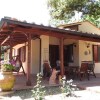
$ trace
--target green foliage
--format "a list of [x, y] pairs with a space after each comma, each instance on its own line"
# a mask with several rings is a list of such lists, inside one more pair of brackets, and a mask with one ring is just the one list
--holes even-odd
[[99, 28], [100, 28], [100, 18], [95, 18], [92, 16], [87, 15], [85, 16], [84, 16], [83, 20], [87, 20], [94, 24]]
[[9, 64], [4, 64], [2, 65], [1, 66], [1, 70], [5, 72], [9, 72], [14, 70], [15, 67], [13, 65]]
[[66, 93], [67, 96], [73, 96], [74, 94], [75, 89], [76, 91], [76, 85], [74, 85], [72, 84], [73, 80], [66, 81], [66, 78], [64, 76], [61, 80], [62, 85], [61, 88], [62, 93]]
[[83, 16], [81, 17], [84, 18], [84, 16], [89, 15], [89, 16], [95, 18], [93, 19], [97, 18], [96, 19], [100, 18], [100, 0], [96, 1], [97, 0], [48, 0], [48, 5], [52, 19], [53, 21], [54, 19], [60, 22], [63, 22], [67, 20], [67, 21], [71, 21], [74, 16], [75, 16], [76, 12], [79, 13], [81, 12]]
[[43, 100], [44, 98], [45, 93], [44, 86], [41, 85], [41, 80], [42, 76], [39, 72], [37, 75], [37, 82], [36, 87], [35, 85], [33, 91], [32, 89], [33, 95], [33, 96], [35, 99], [36, 100]]

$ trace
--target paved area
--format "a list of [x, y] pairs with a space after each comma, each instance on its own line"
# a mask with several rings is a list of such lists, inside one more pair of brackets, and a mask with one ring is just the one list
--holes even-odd
[[[94, 78], [95, 77], [91, 76], [89, 81], [86, 79], [85, 78], [81, 81], [78, 79], [74, 79], [73, 82], [75, 84], [79, 87], [83, 89], [84, 89], [86, 90], [78, 91], [75, 93], [77, 96], [78, 97], [68, 98], [67, 99], [68, 100], [77, 100], [75, 99], [80, 100], [100, 100], [100, 74], [95, 75], [98, 77]], [[26, 76], [22, 75], [15, 75], [16, 79], [15, 85], [13, 90], [12, 93], [15, 89], [16, 90], [24, 89], [33, 88], [34, 85], [36, 85], [36, 75], [32, 75], [31, 77], [32, 81], [32, 86], [26, 86]], [[19, 97], [14, 97], [10, 98], [8, 97], [0, 96], [0, 100], [21, 100], [21, 98]], [[60, 96], [54, 95], [56, 96], [45, 97], [50, 99], [46, 99], [48, 100], [53, 100], [53, 99], [58, 97], [58, 100], [67, 100], [65, 99], [60, 98], [62, 97]], [[49, 86], [50, 86], [48, 80], [49, 79], [43, 79], [42, 81], [42, 85]], [[1, 93], [3, 92], [0, 92], [0, 95], [6, 95]], [[28, 99], [31, 100], [32, 100], [32, 98]], [[59, 85], [58, 83], [57, 85]]]
[[[88, 80], [85, 78], [81, 81], [78, 79], [74, 79], [73, 82], [75, 84], [82, 89], [91, 90], [96, 92], [100, 92], [100, 74], [95, 75], [98, 76], [96, 78], [92, 76], [90, 76], [90, 80]], [[26, 76], [22, 75], [16, 75], [16, 82], [15, 83], [14, 90], [18, 90], [22, 89], [33, 88], [36, 84], [36, 75], [32, 75], [31, 77], [32, 81], [32, 86], [26, 86]], [[50, 86], [49, 83], [48, 79], [43, 79], [42, 81], [42, 85], [46, 86]], [[58, 85], [60, 84], [55, 84]]]
[[100, 74], [95, 75], [98, 76], [96, 78], [92, 76], [90, 76], [90, 80], [85, 79], [82, 81], [74, 80], [74, 83], [79, 87], [83, 89], [89, 90], [90, 91], [94, 91], [100, 93]]

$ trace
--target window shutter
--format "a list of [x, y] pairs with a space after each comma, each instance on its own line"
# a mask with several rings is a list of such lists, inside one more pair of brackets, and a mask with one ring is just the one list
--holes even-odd
[[98, 46], [98, 60], [100, 63], [100, 46]]
[[93, 60], [96, 62], [98, 62], [98, 46], [97, 45], [93, 45]]

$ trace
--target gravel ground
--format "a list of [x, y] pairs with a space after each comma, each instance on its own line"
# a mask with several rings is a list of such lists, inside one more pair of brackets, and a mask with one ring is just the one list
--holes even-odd
[[[71, 97], [67, 97], [63, 95], [65, 94], [60, 94], [61, 92], [59, 87], [47, 87], [46, 89], [46, 93], [45, 100], [100, 100], [100, 93], [96, 93], [92, 91], [84, 90], [79, 90], [74, 92], [75, 95]], [[11, 93], [11, 94], [4, 96], [0, 96], [0, 100], [34, 100], [32, 96], [32, 90], [30, 89], [26, 89], [28, 90], [19, 90], [12, 92]]]

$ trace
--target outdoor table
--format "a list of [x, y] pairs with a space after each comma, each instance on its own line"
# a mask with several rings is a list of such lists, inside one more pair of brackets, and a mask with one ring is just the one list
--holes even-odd
[[66, 68], [65, 66], [65, 71], [66, 77], [71, 78], [73, 78], [74, 79], [76, 75], [79, 68], [79, 66], [67, 66]]

